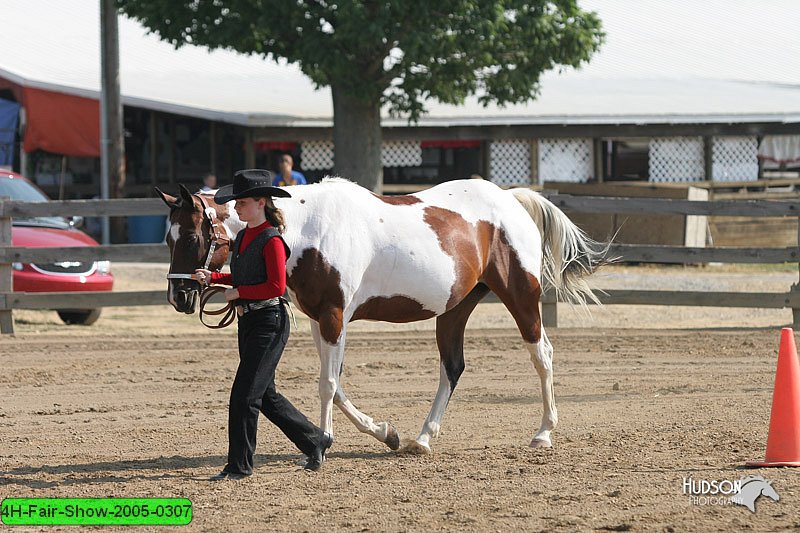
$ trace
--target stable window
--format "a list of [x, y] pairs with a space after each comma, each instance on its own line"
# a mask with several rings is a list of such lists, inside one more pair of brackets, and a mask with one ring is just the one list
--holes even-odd
[[421, 164], [417, 166], [406, 166], [384, 167], [384, 184], [436, 184], [451, 180], [468, 178], [474, 174], [481, 174], [482, 162], [481, 142], [476, 140], [446, 140], [442, 141], [421, 141]]
[[601, 143], [602, 147], [603, 175], [603, 181], [647, 181], [649, 177], [649, 138], [620, 138], [618, 139], [603, 139]]

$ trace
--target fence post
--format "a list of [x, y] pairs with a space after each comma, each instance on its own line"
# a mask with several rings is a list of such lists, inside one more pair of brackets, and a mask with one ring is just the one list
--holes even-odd
[[[0, 247], [8, 247], [12, 246], [12, 225], [11, 218], [6, 215], [4, 207], [8, 197], [0, 197]], [[14, 324], [12, 310], [8, 307], [8, 300], [7, 296], [3, 295], [0, 310], [0, 333], [5, 334], [9, 334], [14, 333]], [[11, 263], [0, 262], [0, 293], [10, 294], [13, 290], [13, 274]]]
[[[792, 312], [793, 317], [792, 326], [796, 332], [800, 327], [800, 309], [792, 307]], [[795, 292], [800, 291], [800, 279], [798, 282], [792, 285], [790, 291]], [[800, 218], [798, 218], [798, 246], [800, 246]], [[798, 272], [800, 275], [800, 263], [798, 263]]]
[[547, 290], [542, 293], [541, 301], [542, 299], [542, 325], [546, 327], [557, 327], [557, 297], [554, 290]]

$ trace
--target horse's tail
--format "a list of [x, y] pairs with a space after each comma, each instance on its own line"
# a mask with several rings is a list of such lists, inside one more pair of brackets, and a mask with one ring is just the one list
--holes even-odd
[[587, 299], [595, 303], [600, 303], [585, 279], [603, 265], [614, 260], [607, 257], [610, 244], [602, 244], [590, 238], [551, 202], [536, 192], [529, 189], [517, 188], [509, 191], [521, 204], [529, 214], [541, 232], [543, 257], [542, 270], [544, 281], [555, 289], [558, 296], [567, 301], [586, 306]]

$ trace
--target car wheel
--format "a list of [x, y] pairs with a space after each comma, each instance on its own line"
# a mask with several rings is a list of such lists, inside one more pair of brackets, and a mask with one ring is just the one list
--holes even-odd
[[99, 309], [77, 310], [56, 310], [59, 316], [63, 322], [69, 325], [90, 325], [96, 322], [100, 316], [102, 310], [98, 308]]

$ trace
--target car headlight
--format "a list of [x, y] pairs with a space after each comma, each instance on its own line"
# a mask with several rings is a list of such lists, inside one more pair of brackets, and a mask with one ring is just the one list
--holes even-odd
[[100, 274], [109, 274], [110, 272], [111, 266], [111, 262], [109, 261], [97, 261], [96, 264], [96, 271]]
[[13, 270], [22, 271], [23, 269], [23, 264], [19, 262], [13, 262], [11, 265], [11, 266]]

